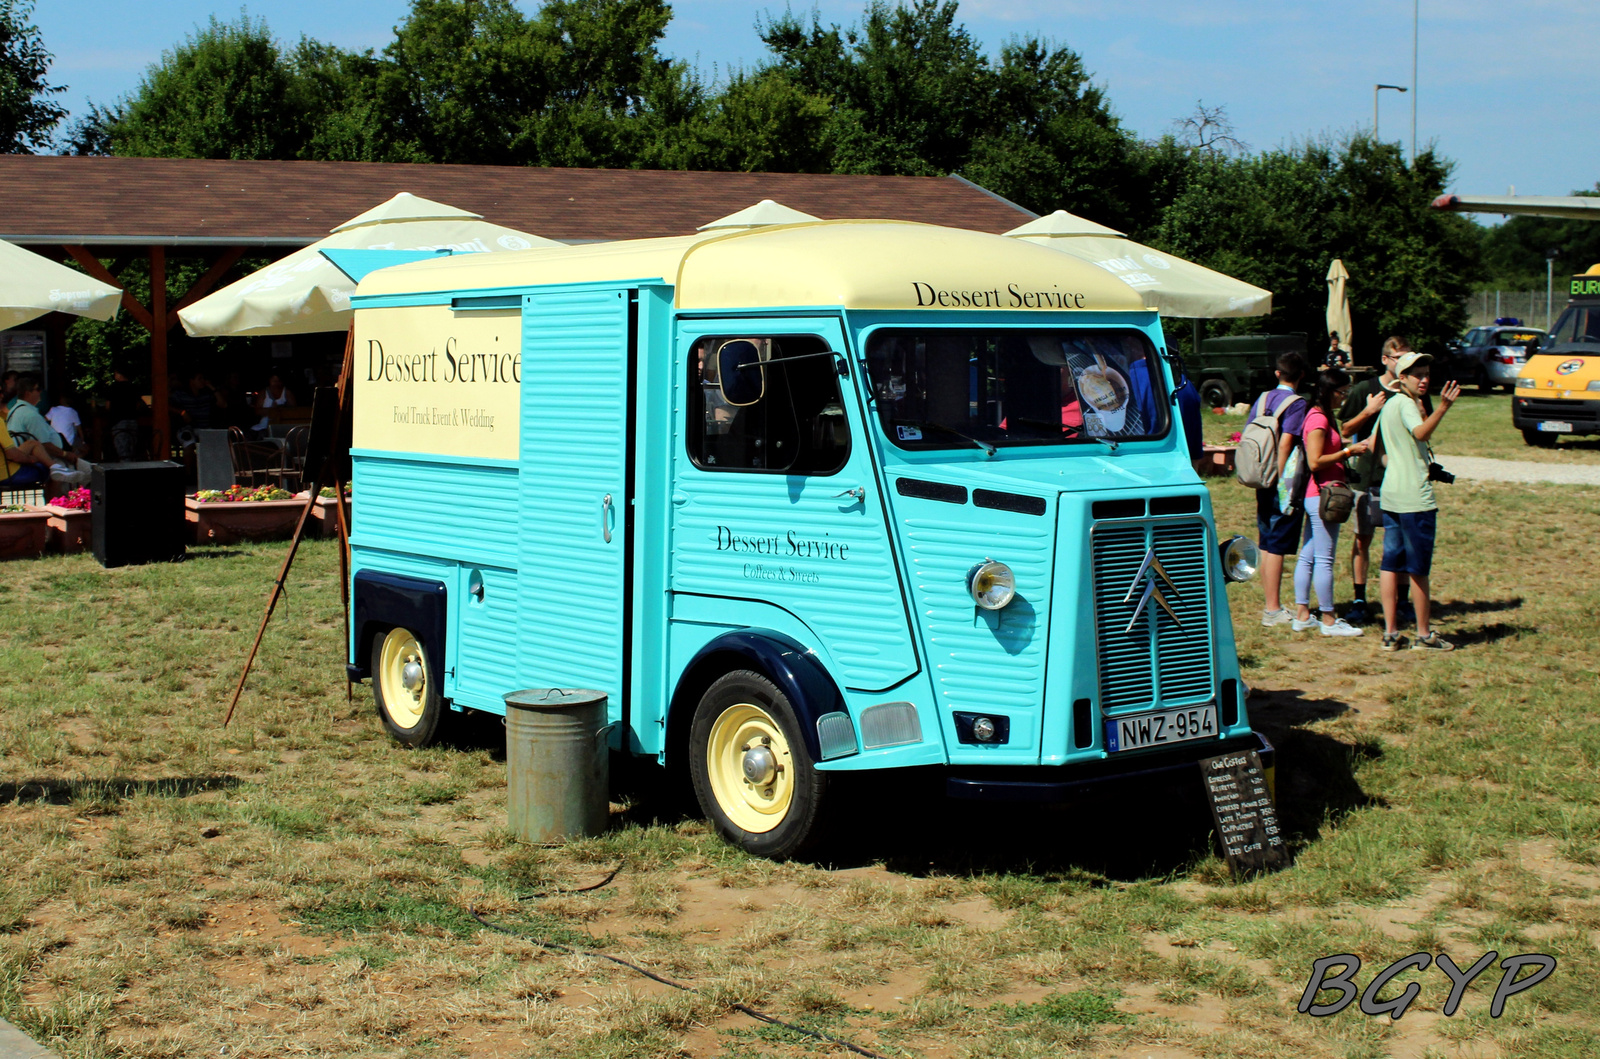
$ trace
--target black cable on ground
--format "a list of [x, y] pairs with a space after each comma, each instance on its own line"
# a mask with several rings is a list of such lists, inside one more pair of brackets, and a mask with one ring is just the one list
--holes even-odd
[[[516, 929], [491, 922], [477, 912], [475, 906], [469, 906], [469, 914], [479, 923], [490, 930], [529, 941], [549, 951], [565, 955], [576, 955], [607, 961], [633, 971], [655, 982], [686, 992], [701, 993], [700, 989], [663, 976], [630, 961], [610, 954], [581, 949], [545, 938], [531, 932]], [[855, 1044], [843, 1038], [790, 1023], [745, 1004], [736, 1002], [730, 1005], [732, 1009], [764, 1023], [789, 1030], [819, 1041], [835, 1044], [868, 1059], [890, 1059], [890, 1057]], [[540, 892], [519, 897], [518, 901], [550, 896], [588, 892], [599, 889], [611, 882], [626, 864], [620, 864], [599, 882], [587, 887]]]

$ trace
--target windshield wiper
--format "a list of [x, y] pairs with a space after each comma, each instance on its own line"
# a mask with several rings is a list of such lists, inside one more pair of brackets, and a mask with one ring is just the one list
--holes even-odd
[[945, 432], [963, 440], [981, 449], [985, 452], [986, 457], [992, 457], [996, 455], [997, 450], [994, 446], [937, 422], [926, 422], [922, 424], [923, 428], [932, 427]]

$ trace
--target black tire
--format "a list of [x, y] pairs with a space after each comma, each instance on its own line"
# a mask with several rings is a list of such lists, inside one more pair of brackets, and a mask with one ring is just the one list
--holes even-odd
[[[384, 728], [396, 742], [409, 747], [428, 747], [440, 741], [448, 725], [448, 710], [440, 693], [437, 680], [427, 659], [426, 646], [417, 635], [402, 627], [396, 627], [373, 638], [370, 671], [376, 709]], [[420, 667], [420, 684], [408, 688], [401, 673], [409, 662]], [[386, 648], [394, 654], [385, 658]]]
[[1552, 434], [1525, 427], [1521, 432], [1526, 445], [1542, 448], [1553, 448], [1556, 444], [1556, 437]]
[[[789, 699], [764, 674], [739, 669], [722, 676], [708, 688], [695, 709], [689, 737], [688, 759], [695, 796], [707, 819], [722, 838], [752, 854], [776, 860], [789, 859], [815, 847], [823, 837], [819, 825], [828, 787], [828, 775], [815, 770]], [[762, 738], [771, 738], [775, 768], [763, 789], [761, 781], [751, 782], [743, 764]]]
[[1203, 405], [1210, 408], [1229, 407], [1233, 402], [1233, 392], [1225, 380], [1214, 378], [1203, 381], [1199, 388], [1199, 394]]

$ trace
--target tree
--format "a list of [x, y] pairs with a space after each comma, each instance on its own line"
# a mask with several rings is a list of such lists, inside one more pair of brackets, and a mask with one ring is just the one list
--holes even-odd
[[[1546, 281], [1546, 256], [1552, 250], [1556, 251], [1551, 271], [1559, 288], [1564, 277], [1582, 272], [1600, 261], [1600, 225], [1593, 221], [1515, 215], [1499, 226], [1483, 228], [1481, 247], [1486, 289], [1513, 290], [1543, 289]], [[1573, 194], [1600, 197], [1600, 182], [1594, 189]]]
[[67, 114], [65, 109], [50, 98], [65, 91], [65, 86], [50, 86], [45, 79], [53, 56], [45, 47], [37, 28], [28, 21], [34, 9], [33, 0], [0, 0], [0, 153], [31, 153], [36, 149], [48, 147], [50, 134]]
[[1172, 122], [1181, 141], [1199, 152], [1230, 154], [1248, 152], [1248, 146], [1233, 135], [1235, 130], [1224, 106], [1205, 107], [1203, 100], [1197, 100], [1195, 111], [1190, 115]]
[[1476, 238], [1471, 221], [1429, 208], [1448, 180], [1450, 165], [1427, 151], [1407, 167], [1397, 146], [1357, 136], [1341, 144], [1320, 141], [1236, 159], [1214, 154], [1197, 162], [1187, 186], [1165, 212], [1154, 242], [1188, 258], [1274, 292], [1274, 309], [1270, 318], [1238, 321], [1234, 329], [1324, 334], [1327, 268], [1334, 257], [1342, 259], [1350, 273], [1357, 359], [1375, 363], [1377, 348], [1388, 333], [1403, 333], [1420, 351], [1436, 351], [1464, 327], [1464, 300], [1476, 273]]
[[150, 68], [131, 97], [111, 107], [96, 110], [89, 123], [74, 131], [76, 144], [92, 149], [98, 144], [109, 144], [112, 154], [133, 156], [249, 159], [295, 158], [308, 137], [306, 117], [293, 103], [296, 73], [263, 22], [242, 14], [236, 23], [220, 23], [215, 17]]

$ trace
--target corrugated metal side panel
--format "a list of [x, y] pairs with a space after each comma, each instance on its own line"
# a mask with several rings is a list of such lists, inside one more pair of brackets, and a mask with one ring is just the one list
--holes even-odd
[[[952, 710], [1004, 710], [1013, 715], [1013, 726], [1027, 723], [1018, 715], [1043, 708], [1054, 517], [1006, 516], [895, 495], [893, 504], [910, 571], [913, 602], [927, 639], [929, 666], [941, 705]], [[986, 557], [1005, 562], [1015, 575], [1017, 599], [997, 613], [976, 608], [965, 584], [969, 570]]]
[[[620, 704], [623, 642], [626, 487], [628, 304], [625, 290], [529, 295], [524, 308], [522, 377], [523, 383], [520, 492], [521, 516], [518, 543], [520, 654], [519, 676], [524, 686], [553, 685], [598, 689], [612, 697], [613, 714]], [[615, 521], [609, 543], [603, 539], [602, 497], [611, 494]]]
[[[678, 488], [691, 499], [678, 510], [674, 538], [672, 584], [676, 591], [766, 599], [786, 608], [822, 636], [848, 687], [871, 688], [889, 687], [916, 670], [904, 610], [895, 597], [898, 587], [892, 554], [878, 512], [836, 497], [837, 492], [859, 487], [872, 490], [875, 483], [851, 473], [859, 469], [854, 460], [843, 472], [827, 478], [729, 473], [685, 475]], [[717, 548], [719, 529], [779, 539], [778, 554], [737, 554]], [[845, 561], [785, 556], [790, 533], [797, 538], [849, 545]]]
[[[517, 579], [515, 571], [466, 566], [461, 568], [457, 586], [452, 591], [459, 618], [456, 658], [455, 698], [460, 704], [497, 711], [503, 708], [503, 694], [520, 689], [517, 679]], [[481, 601], [468, 592], [469, 582], [475, 569], [483, 576], [484, 589]]]
[[515, 568], [518, 507], [518, 472], [514, 468], [368, 457], [353, 458], [352, 544], [508, 568]]

